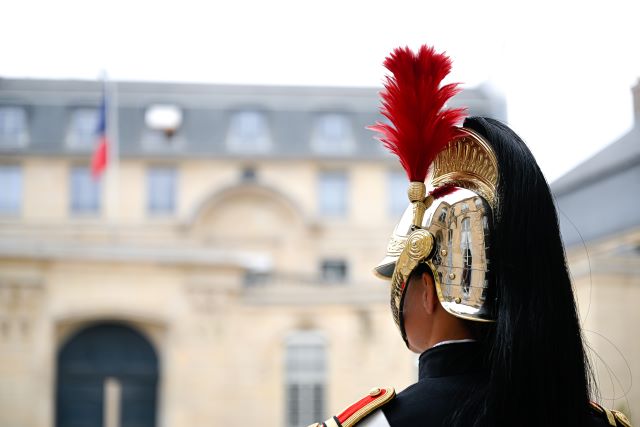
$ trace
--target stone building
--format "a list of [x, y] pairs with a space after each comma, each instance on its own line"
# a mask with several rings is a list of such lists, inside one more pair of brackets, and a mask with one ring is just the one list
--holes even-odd
[[640, 180], [640, 81], [633, 89], [635, 119], [632, 130], [556, 181], [551, 186], [557, 201], [560, 223], [578, 299], [584, 334], [590, 345], [590, 355], [603, 400], [608, 406], [622, 410], [631, 416], [631, 421], [638, 423], [640, 415], [640, 386], [636, 383], [640, 375], [640, 341], [637, 329], [640, 325], [640, 311], [637, 306], [640, 298]]
[[[89, 168], [102, 89], [98, 82], [0, 79], [0, 425], [28, 427], [82, 425], [187, 427], [217, 425], [290, 427], [325, 418], [376, 385], [404, 387], [416, 376], [415, 357], [406, 350], [390, 316], [386, 284], [375, 279], [370, 270], [384, 253], [387, 238], [406, 203], [406, 180], [395, 159], [385, 153], [364, 127], [377, 120], [377, 88], [265, 87], [122, 82], [109, 84], [111, 137], [118, 140], [117, 158], [100, 181], [93, 180]], [[479, 87], [462, 92], [456, 101], [470, 107], [470, 113], [504, 118], [504, 102]]]

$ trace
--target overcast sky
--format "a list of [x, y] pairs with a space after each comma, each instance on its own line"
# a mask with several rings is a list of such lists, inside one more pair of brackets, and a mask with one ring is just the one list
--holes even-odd
[[5, 0], [2, 5], [2, 24], [0, 28], [0, 77], [97, 78], [104, 68], [113, 79], [194, 82], [303, 85], [380, 86], [384, 72], [381, 62], [393, 48], [404, 44], [416, 49], [422, 43], [434, 44], [438, 50], [446, 50], [455, 62], [451, 79], [472, 86], [487, 81], [507, 98], [509, 124], [528, 142], [549, 180], [555, 179], [626, 132], [632, 125], [631, 88], [640, 78], [640, 1], [542, 1], [528, 2], [485, 0], [481, 1], [349, 1], [325, 0], [318, 2], [279, 0], [177, 1]]

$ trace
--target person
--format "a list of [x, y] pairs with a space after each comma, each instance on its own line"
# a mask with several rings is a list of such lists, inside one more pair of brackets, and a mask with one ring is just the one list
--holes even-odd
[[415, 53], [407, 48], [396, 49], [384, 62], [390, 73], [384, 85], [381, 113], [389, 120], [370, 127], [380, 133], [381, 142], [397, 155], [409, 178], [409, 206], [391, 236], [384, 260], [374, 269], [377, 275], [390, 281], [391, 312], [408, 349], [419, 354], [419, 381], [396, 395], [393, 389], [376, 389], [340, 414], [314, 426], [335, 427], [478, 426], [631, 426], [624, 415], [591, 402], [593, 384], [552, 196], [548, 184], [527, 146], [508, 126], [492, 118], [469, 117], [459, 126], [465, 110], [444, 108], [446, 102], [459, 90], [455, 84], [440, 85], [452, 66], [448, 57], [425, 45]]

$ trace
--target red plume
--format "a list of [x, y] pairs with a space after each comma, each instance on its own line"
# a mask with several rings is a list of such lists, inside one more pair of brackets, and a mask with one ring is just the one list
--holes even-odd
[[390, 151], [398, 156], [401, 164], [406, 171], [410, 181], [424, 182], [430, 165], [436, 156], [457, 133], [456, 125], [464, 118], [465, 108], [443, 110], [444, 104], [460, 90], [457, 83], [449, 84], [439, 87], [442, 81], [451, 70], [451, 61], [448, 56], [435, 52], [434, 48], [423, 45], [416, 54], [407, 47], [395, 49], [385, 60], [384, 65], [393, 75], [387, 77], [381, 94], [382, 102], [381, 112], [392, 124], [377, 123], [369, 128], [380, 133], [379, 139]]

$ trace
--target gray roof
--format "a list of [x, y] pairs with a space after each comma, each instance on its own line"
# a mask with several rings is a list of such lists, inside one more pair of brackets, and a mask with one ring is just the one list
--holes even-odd
[[629, 230], [640, 226], [640, 152], [640, 123], [636, 123], [633, 129], [622, 137], [554, 182], [551, 186], [559, 211], [559, 219], [565, 245], [570, 247], [583, 241], [587, 242]]
[[[381, 119], [378, 110], [378, 88], [266, 86], [136, 82], [110, 82], [110, 88], [117, 88], [118, 132], [120, 144], [120, 155], [124, 157], [250, 157], [279, 158], [328, 157], [386, 158], [388, 154], [372, 141], [373, 133], [364, 128]], [[28, 143], [22, 147], [1, 147], [0, 152], [5, 155], [43, 154], [54, 155], [88, 155], [88, 152], [69, 147], [66, 141], [71, 115], [75, 109], [85, 107], [95, 108], [100, 104], [102, 84], [96, 81], [21, 79], [0, 79], [0, 105], [17, 106], [26, 109], [28, 125]], [[266, 115], [273, 145], [269, 151], [242, 155], [229, 150], [226, 141], [230, 119], [234, 113], [243, 110], [257, 110]], [[336, 113], [345, 115], [351, 125], [356, 149], [343, 154], [321, 155], [312, 151], [309, 141], [316, 117], [323, 113]], [[170, 142], [153, 146], [145, 145], [144, 141], [148, 132], [144, 118], [147, 108], [157, 104], [168, 104], [180, 107], [184, 122]], [[452, 102], [452, 106], [468, 105], [470, 114], [506, 119], [504, 99], [483, 86], [462, 91]]]
[[616, 141], [612, 143], [552, 183], [551, 188], [556, 196], [560, 196], [582, 187], [586, 186], [593, 182], [604, 179], [608, 176], [617, 174], [626, 169], [632, 167], [640, 162], [640, 123], [632, 128], [629, 132]]

